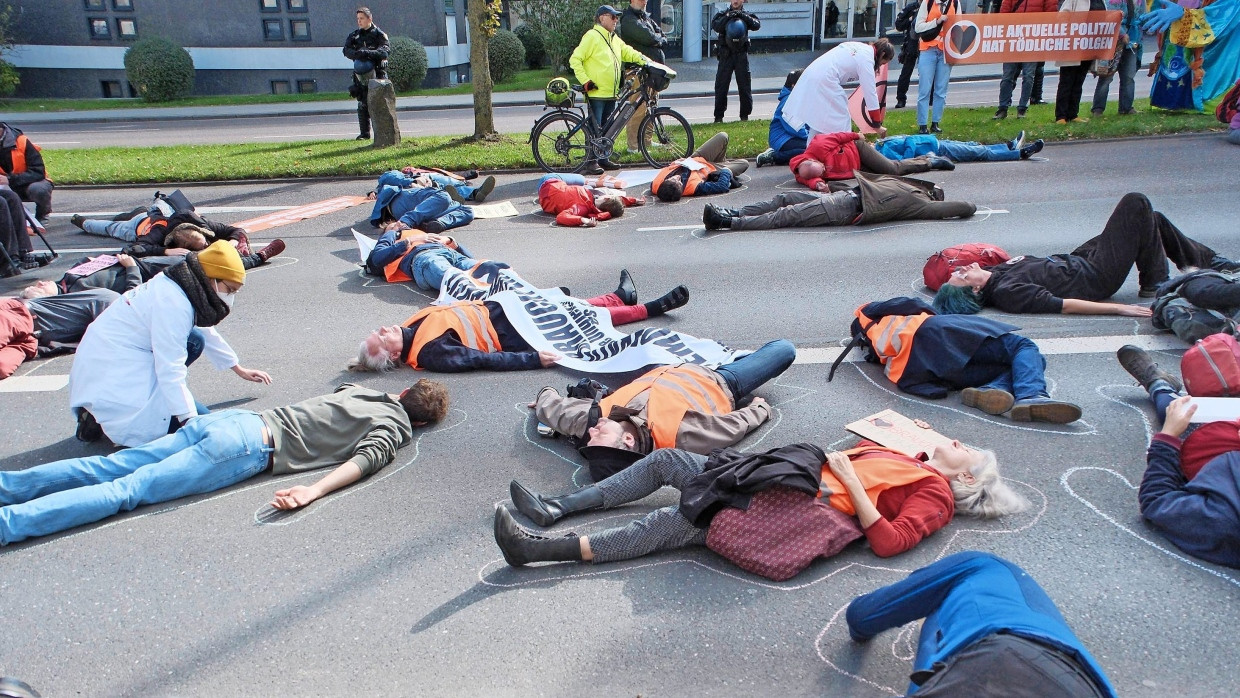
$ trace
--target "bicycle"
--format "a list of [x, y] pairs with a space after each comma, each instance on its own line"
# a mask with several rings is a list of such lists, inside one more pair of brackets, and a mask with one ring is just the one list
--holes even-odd
[[640, 106], [648, 104], [648, 113], [639, 126], [639, 149], [645, 160], [652, 167], [661, 168], [692, 153], [694, 145], [693, 131], [686, 118], [675, 110], [657, 105], [658, 93], [667, 87], [675, 73], [664, 65], [627, 66], [622, 81], [623, 87], [617, 98], [618, 106], [599, 128], [595, 127], [584, 106], [575, 106], [572, 93], [580, 93], [588, 106], [589, 99], [580, 85], [573, 85], [565, 98], [557, 104], [547, 104], [543, 110], [552, 109], [535, 120], [530, 139], [535, 160], [545, 171], [564, 173], [581, 171], [588, 161], [610, 159], [613, 152], [615, 138]]

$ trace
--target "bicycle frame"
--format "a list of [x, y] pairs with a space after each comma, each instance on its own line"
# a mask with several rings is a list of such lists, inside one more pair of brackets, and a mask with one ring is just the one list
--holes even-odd
[[546, 107], [552, 111], [577, 113], [581, 118], [580, 126], [570, 131], [567, 135], [572, 136], [584, 128], [588, 150], [597, 158], [608, 158], [613, 151], [615, 138], [625, 126], [633, 114], [644, 105], [648, 105], [648, 111], [657, 107], [658, 93], [648, 87], [642, 77], [640, 68], [632, 68], [625, 71], [622, 81], [623, 86], [616, 98], [617, 107], [601, 125], [601, 129], [595, 126], [589, 111], [589, 97], [582, 92], [583, 105]]

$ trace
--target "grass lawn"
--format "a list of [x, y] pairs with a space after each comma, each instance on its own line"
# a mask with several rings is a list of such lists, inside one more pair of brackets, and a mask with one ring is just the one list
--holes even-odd
[[[346, 91], [279, 95], [265, 94], [200, 96], [159, 103], [149, 103], [134, 99], [0, 99], [0, 112], [60, 112], [133, 108], [191, 107], [308, 102], [353, 100]], [[504, 92], [542, 90], [554, 74], [550, 68], [522, 71], [508, 82], [495, 85], [493, 92]], [[469, 83], [451, 87], [423, 89], [398, 93], [398, 97], [467, 94], [472, 94], [472, 87]]]
[[[215, 181], [295, 177], [375, 176], [388, 169], [412, 164], [429, 165], [451, 170], [509, 170], [535, 168], [527, 133], [502, 135], [498, 142], [478, 142], [454, 137], [406, 137], [400, 146], [379, 151], [352, 140], [314, 141], [289, 143], [46, 150], [42, 153], [58, 184], [146, 183], [180, 181]], [[1063, 141], [1225, 130], [1211, 114], [1175, 113], [1149, 109], [1147, 100], [1138, 100], [1136, 116], [1119, 117], [1112, 102], [1107, 114], [1088, 123], [1063, 126], [1053, 124], [1053, 105], [1032, 106], [1026, 119], [992, 120], [993, 107], [948, 108], [942, 121], [946, 138], [987, 143], [1009, 141], [1019, 129], [1026, 129], [1029, 140]], [[694, 125], [695, 139], [699, 144], [721, 129], [730, 133], [729, 156], [751, 158], [767, 147], [768, 120], [744, 122]], [[887, 125], [892, 135], [916, 131], [914, 109], [888, 111]], [[626, 163], [641, 163], [640, 156], [625, 154], [617, 159]]]

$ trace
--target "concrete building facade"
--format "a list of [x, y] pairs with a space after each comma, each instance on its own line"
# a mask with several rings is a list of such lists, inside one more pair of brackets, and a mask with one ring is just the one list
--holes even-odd
[[193, 58], [196, 71], [194, 94], [241, 94], [345, 91], [350, 83], [351, 63], [340, 53], [346, 36], [356, 28], [355, 9], [363, 4], [371, 8], [376, 24], [391, 37], [408, 36], [427, 47], [430, 70], [424, 86], [444, 86], [468, 79], [469, 47], [464, 0], [139, 0], [11, 0], [15, 47], [3, 56], [21, 72], [18, 97], [134, 97], [126, 79], [123, 58], [127, 47], [142, 36], [163, 36], [186, 48]]

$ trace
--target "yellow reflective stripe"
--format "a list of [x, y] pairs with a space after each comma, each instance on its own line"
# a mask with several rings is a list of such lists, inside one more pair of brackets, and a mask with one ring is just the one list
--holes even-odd
[[466, 313], [462, 307], [449, 306], [461, 321], [466, 336], [463, 338], [467, 346], [477, 349], [484, 349], [488, 352], [499, 352], [501, 348], [493, 343], [488, 333], [482, 332], [480, 338], [478, 333], [475, 329], [471, 318]]
[[684, 397], [690, 404], [693, 409], [700, 413], [714, 413], [714, 409], [708, 409], [698, 397], [706, 397], [703, 393], [698, 396], [694, 396], [684, 387], [673, 381], [661, 378], [656, 381], [657, 385], [670, 389]]

